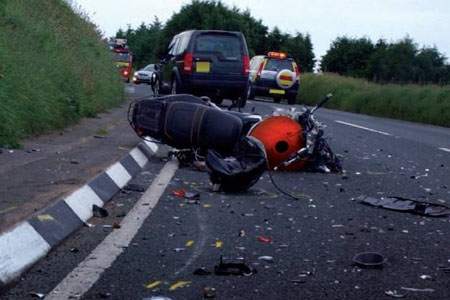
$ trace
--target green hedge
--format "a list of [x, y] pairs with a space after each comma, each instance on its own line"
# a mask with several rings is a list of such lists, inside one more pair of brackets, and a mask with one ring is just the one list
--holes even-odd
[[97, 113], [120, 103], [123, 98], [123, 88], [117, 71], [113, 65], [111, 55], [93, 24], [84, 17], [74, 12], [64, 0], [1, 0], [0, 5], [0, 146], [17, 146], [20, 139], [28, 136], [42, 133], [71, 124], [83, 117], [92, 117]]
[[347, 77], [327, 73], [325, 74], [304, 74], [301, 79], [300, 91], [298, 97], [299, 103], [311, 105], [315, 104], [327, 93], [332, 92], [334, 97], [326, 106], [330, 108], [352, 112], [391, 118], [450, 127], [450, 86], [424, 85], [402, 85], [388, 84], [384, 85], [372, 83], [364, 80]]

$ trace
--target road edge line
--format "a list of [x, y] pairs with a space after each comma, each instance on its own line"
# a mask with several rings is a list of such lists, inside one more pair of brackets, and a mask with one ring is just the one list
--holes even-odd
[[158, 144], [146, 141], [140, 143], [126, 154], [122, 159], [112, 165], [66, 197], [59, 200], [42, 209], [4, 232], [0, 233], [0, 290], [6, 287], [42, 258], [53, 248], [82, 226], [86, 221], [92, 217], [92, 205], [95, 204], [101, 207], [105, 204], [147, 165], [150, 158], [160, 153], [161, 149]]

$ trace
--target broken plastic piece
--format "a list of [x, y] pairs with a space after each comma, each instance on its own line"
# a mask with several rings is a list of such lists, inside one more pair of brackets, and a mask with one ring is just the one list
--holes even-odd
[[159, 286], [160, 284], [161, 286], [162, 281], [158, 280], [156, 281], [151, 281], [144, 286], [148, 289], [153, 289]]
[[93, 211], [93, 215], [94, 217], [103, 218], [107, 217], [109, 214], [107, 210], [94, 204], [93, 205], [92, 209]]
[[185, 245], [186, 247], [190, 247], [193, 246], [194, 242], [193, 240], [188, 240]]
[[450, 215], [450, 207], [440, 204], [435, 204], [416, 200], [399, 197], [380, 198], [380, 199], [369, 197], [359, 197], [360, 202], [364, 204], [396, 211], [407, 212], [424, 216], [435, 217], [444, 217]]
[[428, 288], [421, 289], [417, 288], [403, 287], [400, 288], [403, 290], [404, 290], [412, 292], [427, 292], [431, 293], [435, 291], [434, 289]]
[[217, 248], [222, 248], [223, 244], [224, 243], [220, 240], [216, 240], [214, 246]]
[[254, 268], [253, 271], [245, 262], [243, 258], [239, 257], [240, 258], [231, 259], [220, 256], [220, 262], [219, 264], [215, 266], [215, 274], [218, 275], [239, 275], [250, 276], [257, 272]]
[[180, 198], [184, 198], [186, 194], [186, 191], [183, 189], [178, 189], [180, 190], [175, 190], [171, 193], [175, 196]]
[[197, 192], [185, 192], [184, 198], [185, 197], [186, 199], [193, 200], [199, 200], [200, 198], [200, 194]]
[[173, 284], [169, 287], [169, 291], [173, 291], [177, 289], [185, 287], [191, 284], [191, 281], [179, 281]]
[[382, 268], [384, 263], [385, 263], [385, 258], [381, 254], [374, 252], [362, 252], [364, 253], [359, 253], [354, 256], [353, 258], [353, 262], [357, 265], [364, 268]]
[[266, 243], [270, 243], [272, 242], [272, 238], [271, 237], [263, 236], [258, 236], [257, 239], [259, 242], [265, 243], [268, 244]]

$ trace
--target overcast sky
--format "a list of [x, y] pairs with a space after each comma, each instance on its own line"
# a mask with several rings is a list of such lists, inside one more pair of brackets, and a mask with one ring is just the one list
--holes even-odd
[[[249, 8], [252, 15], [258, 19], [262, 19], [263, 23], [271, 29], [275, 26], [288, 33], [310, 33], [317, 59], [324, 54], [332, 41], [338, 36], [346, 35], [352, 37], [368, 37], [375, 41], [380, 38], [395, 41], [408, 35], [420, 45], [435, 46], [448, 57], [450, 57], [450, 0], [272, 0], [222, 0], [223, 3], [243, 9]], [[128, 23], [134, 28], [143, 22], [150, 23], [156, 15], [163, 23], [175, 12], [179, 11], [182, 5], [191, 2], [190, 0], [74, 0], [108, 36], [112, 36], [120, 28], [126, 28]]]

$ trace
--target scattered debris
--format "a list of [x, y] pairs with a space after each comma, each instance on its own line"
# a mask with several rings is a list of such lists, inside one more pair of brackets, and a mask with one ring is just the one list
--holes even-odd
[[203, 290], [203, 297], [206, 299], [211, 299], [216, 297], [216, 289], [213, 287], [204, 287]]
[[201, 267], [199, 268], [195, 270], [194, 270], [193, 274], [196, 275], [202, 276], [211, 275], [211, 272], [205, 267]]
[[180, 288], [183, 288], [190, 285], [191, 283], [191, 281], [179, 281], [173, 284], [169, 287], [169, 291], [173, 291]]
[[368, 197], [362, 197], [357, 198], [364, 204], [396, 211], [407, 212], [420, 215], [432, 217], [442, 217], [450, 215], [450, 207], [440, 204], [436, 204], [415, 200], [399, 197], [378, 198]]
[[93, 205], [93, 209], [92, 207], [94, 217], [103, 218], [107, 217], [109, 214], [107, 210], [94, 204]]
[[70, 164], [75, 164], [75, 165], [79, 164], [79, 161], [75, 160], [70, 160]]
[[153, 296], [149, 298], [143, 298], [143, 300], [171, 300], [173, 299], [168, 297], [162, 296]]
[[124, 190], [138, 192], [145, 192], [145, 188], [143, 186], [136, 184], [131, 183], [127, 184], [124, 188]]
[[424, 280], [431, 280], [432, 278], [432, 276], [428, 275], [420, 275], [419, 277]]
[[238, 236], [240, 237], [244, 237], [246, 234], [245, 230], [241, 229], [239, 232]]
[[38, 220], [42, 222], [52, 221], [56, 220], [49, 214], [41, 214], [43, 215], [39, 215], [37, 216]]
[[204, 209], [205, 208], [209, 208], [213, 206], [210, 204], [203, 204]]
[[258, 257], [258, 260], [261, 260], [272, 263], [274, 262], [274, 260], [272, 256], [262, 256]]
[[267, 244], [272, 242], [272, 238], [271, 237], [263, 236], [259, 236], [258, 235], [257, 240], [262, 243], [266, 243]]
[[44, 299], [45, 295], [46, 294], [34, 292], [30, 292], [29, 295], [33, 297], [33, 298]]
[[71, 248], [69, 251], [72, 253], [78, 253], [79, 251], [79, 249], [75, 247]]
[[158, 280], [154, 281], [151, 281], [149, 282], [144, 286], [148, 289], [153, 289], [159, 286], [160, 284], [161, 286], [162, 281]]
[[106, 299], [111, 297], [112, 295], [111, 293], [107, 292], [99, 292], [98, 295], [101, 299]]
[[200, 198], [200, 194], [197, 192], [185, 192], [185, 193], [184, 197], [189, 200], [199, 200]]
[[194, 241], [192, 240], [188, 240], [185, 245], [187, 247], [192, 247], [194, 243]]
[[112, 228], [115, 229], [120, 229], [121, 227], [121, 225], [119, 223], [115, 222], [112, 224]]
[[185, 251], [187, 249], [183, 248], [174, 248], [173, 250], [178, 253], [181, 252]]
[[256, 273], [256, 270], [251, 268], [245, 263], [244, 258], [240, 257], [234, 259], [226, 258], [221, 256], [219, 264], [215, 266], [215, 274], [218, 275], [237, 275], [250, 276]]
[[214, 245], [216, 249], [217, 248], [222, 248], [223, 244], [224, 243], [220, 240], [216, 240]]
[[382, 268], [386, 260], [385, 259], [381, 254], [374, 252], [364, 252], [356, 254], [353, 258], [353, 262], [360, 267], [365, 268]]
[[180, 189], [172, 191], [172, 195], [173, 195], [180, 198], [184, 198], [186, 194], [186, 191], [183, 189]]
[[396, 290], [389, 290], [384, 293], [388, 296], [395, 298], [404, 298], [406, 296], [406, 292], [405, 294], [401, 294]]

